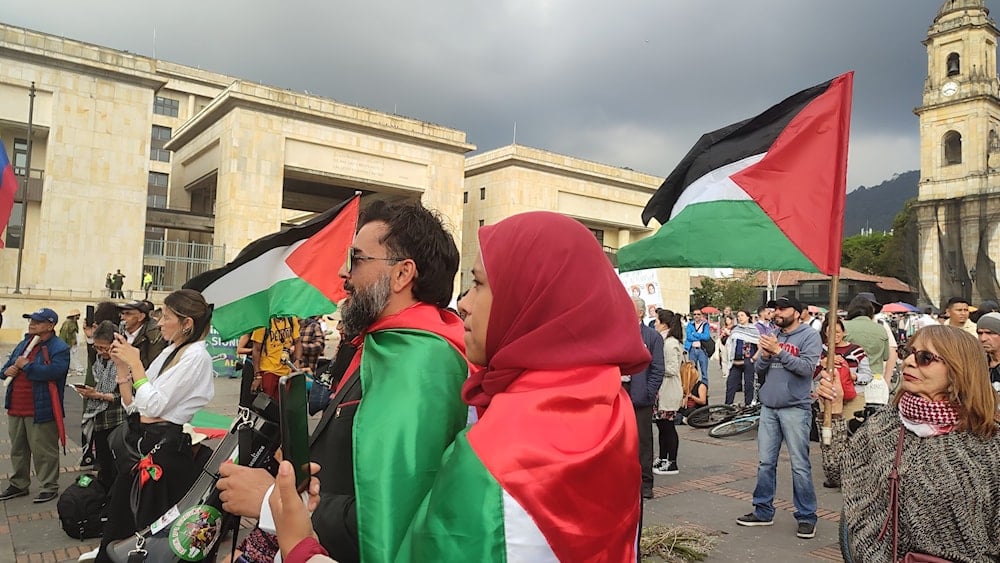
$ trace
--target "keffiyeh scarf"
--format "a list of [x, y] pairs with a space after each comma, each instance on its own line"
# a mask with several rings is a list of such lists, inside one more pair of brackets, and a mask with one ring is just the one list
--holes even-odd
[[903, 392], [899, 402], [899, 412], [901, 420], [905, 427], [918, 436], [927, 437], [946, 434], [954, 430], [958, 422], [958, 409], [948, 401], [931, 401], [911, 393]]

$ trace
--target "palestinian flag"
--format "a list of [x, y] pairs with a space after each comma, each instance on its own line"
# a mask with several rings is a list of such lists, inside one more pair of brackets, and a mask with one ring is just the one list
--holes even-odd
[[305, 223], [259, 239], [249, 244], [233, 261], [222, 268], [206, 272], [188, 281], [183, 287], [201, 291], [206, 300], [215, 306], [212, 323], [223, 340], [228, 340], [269, 324], [271, 317], [295, 316], [302, 318], [336, 311], [336, 302], [346, 296], [342, 281], [337, 275], [338, 269], [345, 263], [348, 249], [354, 238], [359, 214], [359, 196], [355, 196]]
[[703, 135], [666, 179], [647, 204], [641, 216], [645, 225], [654, 217], [663, 225], [654, 235], [621, 248], [617, 254], [620, 271], [660, 267], [738, 267], [779, 270], [800, 270], [838, 276], [840, 268], [853, 71], [795, 94], [757, 116]]
[[526, 371], [502, 393], [495, 396], [479, 420], [458, 436], [445, 455], [434, 486], [413, 521], [397, 560], [405, 561], [635, 561], [640, 510], [641, 470], [638, 461], [638, 441], [633, 408], [627, 394], [621, 388], [618, 367], [588, 368], [554, 371]]

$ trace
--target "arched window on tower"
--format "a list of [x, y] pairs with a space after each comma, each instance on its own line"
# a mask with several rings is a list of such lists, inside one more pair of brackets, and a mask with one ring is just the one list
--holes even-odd
[[995, 128], [992, 128], [988, 134], [987, 157], [987, 165], [990, 170], [995, 170], [1000, 168], [1000, 136]]
[[960, 164], [962, 161], [962, 142], [961, 135], [955, 131], [948, 131], [944, 136], [943, 142], [944, 156], [944, 161], [945, 165]]
[[961, 71], [960, 64], [960, 54], [952, 52], [948, 55], [947, 60], [947, 76], [955, 76], [959, 75]]

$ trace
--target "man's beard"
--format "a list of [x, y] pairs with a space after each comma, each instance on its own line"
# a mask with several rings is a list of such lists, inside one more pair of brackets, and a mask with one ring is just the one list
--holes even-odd
[[355, 286], [351, 287], [353, 292], [344, 307], [341, 315], [345, 334], [355, 335], [360, 334], [378, 319], [387, 305], [391, 294], [391, 281], [389, 275], [384, 275], [370, 286], [363, 288]]
[[783, 317], [776, 314], [772, 319], [773, 324], [781, 328], [788, 327], [794, 323], [795, 317]]

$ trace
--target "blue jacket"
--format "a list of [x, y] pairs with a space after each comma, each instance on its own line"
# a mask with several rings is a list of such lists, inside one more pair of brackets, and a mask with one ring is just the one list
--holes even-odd
[[695, 330], [695, 322], [689, 322], [685, 329], [685, 334], [686, 336], [684, 346], [685, 351], [690, 351], [693, 342], [698, 341], [703, 342], [711, 339], [710, 327], [709, 323], [706, 321], [702, 323], [702, 330]]
[[806, 324], [800, 324], [798, 328], [788, 333], [779, 330], [777, 338], [782, 349], [780, 353], [767, 359], [762, 352], [755, 364], [755, 374], [766, 374], [765, 382], [759, 392], [761, 403], [771, 408], [799, 407], [809, 409], [812, 403], [811, 392], [813, 377], [822, 352], [822, 343], [819, 333]]
[[639, 325], [643, 342], [651, 354], [652, 359], [647, 368], [637, 373], [631, 374], [630, 396], [634, 406], [639, 407], [644, 407], [652, 405], [662, 383], [664, 374], [664, 346], [663, 339], [656, 330], [640, 323]]
[[[64, 405], [64, 393], [70, 361], [70, 347], [61, 339], [54, 335], [50, 339], [37, 345], [39, 350], [32, 362], [24, 366], [17, 377], [25, 377], [33, 383], [34, 422], [39, 424], [55, 420], [48, 381], [54, 381], [58, 390], [60, 406]], [[0, 379], [6, 379], [4, 373], [22, 353], [31, 338], [26, 335], [25, 339], [15, 347], [8, 360], [0, 370]], [[5, 409], [10, 409], [13, 387], [8, 385], [5, 397]], [[41, 348], [47, 348], [50, 362], [45, 364], [45, 355]]]

